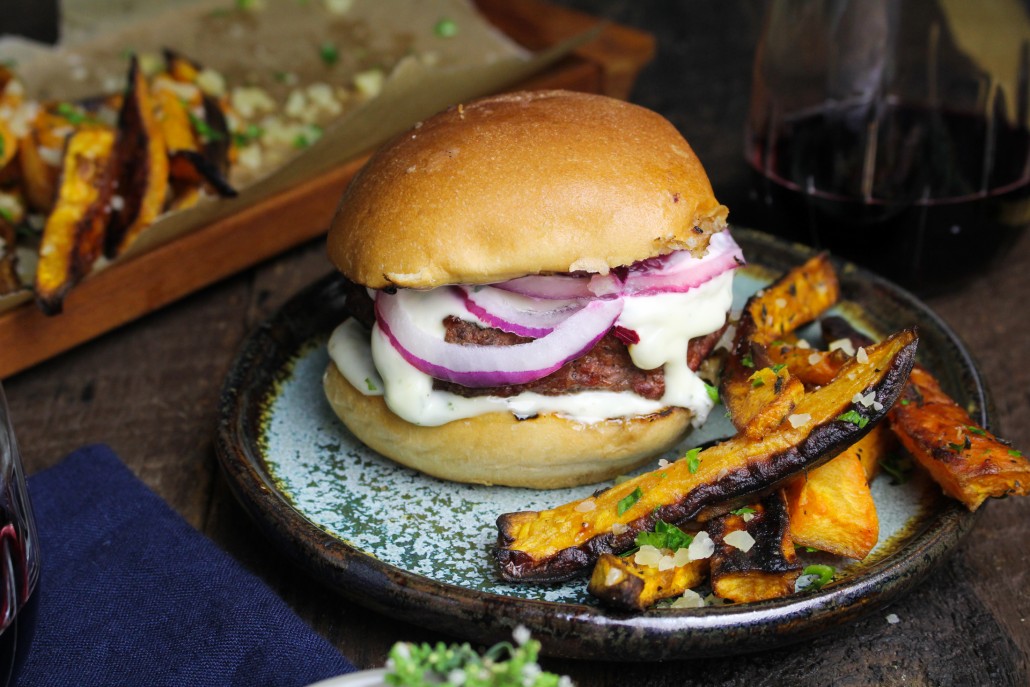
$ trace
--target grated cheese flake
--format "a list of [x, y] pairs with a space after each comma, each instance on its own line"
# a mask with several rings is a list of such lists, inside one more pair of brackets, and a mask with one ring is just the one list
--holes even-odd
[[626, 533], [630, 528], [622, 522], [616, 522], [612, 524], [611, 529], [612, 533], [616, 535], [620, 535]]
[[811, 365], [815, 365], [820, 362], [822, 358], [819, 353], [812, 353], [808, 358], [808, 363]]
[[661, 551], [655, 547], [650, 545], [642, 545], [634, 556], [634, 562], [641, 566], [656, 567], [661, 559], [663, 555]]
[[736, 530], [726, 535], [723, 539], [724, 543], [746, 553], [754, 546], [755, 542], [754, 537], [744, 530]]
[[846, 338], [841, 338], [829, 343], [828, 348], [831, 352], [838, 349], [843, 351], [846, 354], [850, 356], [855, 356], [856, 352], [850, 340]]
[[582, 513], [584, 513], [596, 510], [596, 503], [591, 497], [582, 501], [575, 507], [575, 511]]
[[856, 358], [859, 363], [864, 364], [868, 363], [869, 359], [864, 347], [859, 347], [856, 353]]
[[802, 349], [811, 349], [811, 344], [807, 340], [803, 339], [799, 339], [796, 344], [797, 348]]
[[670, 608], [700, 608], [706, 605], [705, 600], [695, 591], [688, 589], [678, 598], [670, 604]]
[[613, 586], [622, 581], [625, 577], [625, 575], [621, 569], [612, 567], [608, 571], [605, 578], [605, 586]]
[[658, 567], [657, 565], [659, 571], [665, 571], [670, 570], [676, 567], [673, 556], [666, 554], [658, 561]]
[[793, 414], [788, 417], [788, 420], [793, 428], [799, 428], [810, 422], [812, 418], [810, 413], [802, 413], [800, 414]]
[[705, 559], [711, 557], [715, 550], [714, 542], [706, 531], [701, 530], [697, 533], [688, 548], [688, 554], [690, 561]]
[[675, 567], [681, 567], [690, 562], [689, 548], [678, 548], [672, 557]]

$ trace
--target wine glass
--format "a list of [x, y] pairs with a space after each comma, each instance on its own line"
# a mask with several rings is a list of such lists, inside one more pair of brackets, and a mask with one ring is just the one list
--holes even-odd
[[26, 655], [33, 631], [40, 563], [35, 523], [28, 495], [19, 452], [2, 387], [0, 387], [0, 686], [10, 684]]
[[755, 58], [751, 103], [746, 132], [746, 154], [753, 171], [754, 197], [774, 232], [855, 260], [923, 294], [945, 290], [984, 270], [1013, 244], [1030, 220], [1030, 11], [1027, 0], [777, 0], [770, 0]]

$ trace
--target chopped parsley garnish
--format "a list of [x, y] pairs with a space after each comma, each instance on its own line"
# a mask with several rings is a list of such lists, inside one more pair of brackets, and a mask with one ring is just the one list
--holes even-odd
[[754, 514], [757, 512], [755, 509], [748, 507], [742, 507], [735, 510], [730, 511], [731, 514], [740, 516], [750, 514]]
[[1009, 449], [1008, 451], [1008, 455], [1012, 457], [1022, 457], [1023, 455], [1021, 451], [1016, 449]]
[[319, 55], [324, 64], [331, 66], [337, 63], [339, 59], [339, 52], [337, 48], [333, 43], [326, 41], [319, 46]]
[[908, 480], [913, 467], [911, 459], [906, 455], [898, 453], [891, 453], [884, 457], [879, 463], [881, 467], [891, 478], [891, 485], [900, 485], [905, 484]]
[[971, 448], [971, 443], [968, 436], [963, 436], [963, 443], [947, 443], [948, 447], [954, 451], [961, 452], [970, 448]]
[[447, 645], [441, 642], [434, 645], [399, 642], [391, 648], [384, 683], [390, 685], [427, 685], [462, 684], [472, 687], [557, 687], [571, 684], [567, 678], [541, 670], [537, 662], [541, 643], [529, 638], [525, 628], [520, 627], [515, 630], [515, 643], [502, 642], [486, 650], [482, 656], [467, 643]]
[[198, 135], [203, 143], [207, 143], [224, 139], [223, 134], [210, 126], [203, 118], [199, 117], [193, 113], [188, 111], [187, 113], [191, 125]]
[[751, 384], [753, 388], [758, 388], [764, 386], [765, 382], [761, 377], [758, 377], [756, 372], [756, 375], [752, 376], [752, 380]]
[[378, 388], [371, 378], [366, 377], [364, 381], [365, 381], [368, 391], [377, 391]]
[[0, 137], [0, 158], [4, 158], [3, 157], [6, 151], [6, 143], [5, 139], [1, 136]]
[[638, 486], [635, 490], [619, 501], [617, 507], [617, 512], [620, 516], [635, 505], [643, 495], [642, 489]]
[[[9, 209], [4, 207], [0, 207], [0, 218], [9, 223], [12, 224], [14, 223], [14, 216]], [[0, 155], [2, 155], [2, 150], [0, 150]], [[2, 149], [2, 145], [0, 145], [0, 149]]]
[[816, 590], [821, 588], [833, 580], [836, 572], [834, 568], [827, 565], [815, 564], [807, 566], [803, 569], [802, 574], [798, 579], [796, 586], [798, 591], [805, 590]]
[[688, 469], [691, 474], [696, 473], [699, 468], [701, 461], [700, 454], [702, 450], [701, 447], [696, 447], [687, 452], [684, 456], [683, 459], [687, 461]]
[[61, 102], [56, 107], [56, 112], [65, 119], [72, 125], [79, 125], [88, 121], [93, 121], [90, 117], [85, 114], [82, 110], [68, 102]]
[[782, 363], [778, 363], [771, 366], [772, 372], [777, 373], [782, 370], [786, 367], [786, 364]]
[[900, 404], [904, 406], [906, 406], [910, 404], [910, 401], [907, 399], [901, 399]]
[[980, 427], [970, 425], [965, 428], [972, 434], [982, 436], [986, 436], [986, 431]]
[[718, 388], [710, 384], [704, 383], [708, 396], [713, 403], [719, 403], [719, 393]]
[[438, 37], [447, 38], [454, 37], [458, 32], [458, 25], [454, 20], [447, 18], [443, 18], [434, 26], [434, 32]]
[[855, 410], [850, 410], [836, 417], [836, 420], [847, 422], [863, 429], [868, 423], [870, 421]]
[[250, 10], [256, 8], [257, 4], [257, 0], [236, 0], [235, 4], [238, 9], [243, 10]]
[[233, 132], [233, 142], [238, 147], [245, 147], [249, 145], [260, 138], [264, 132], [263, 128], [255, 124], [249, 124], [244, 129]]
[[749, 354], [745, 354], [741, 359], [741, 364], [746, 367], [750, 368], [754, 367], [752, 356]]
[[309, 133], [300, 133], [295, 136], [292, 143], [293, 147], [297, 149], [303, 149], [310, 146], [321, 137], [322, 131], [320, 128], [313, 126], [308, 127]]
[[669, 549], [675, 551], [682, 548], [687, 548], [693, 542], [693, 537], [674, 525], [658, 519], [653, 531], [637, 533], [634, 544], [638, 547], [649, 545], [659, 549]]

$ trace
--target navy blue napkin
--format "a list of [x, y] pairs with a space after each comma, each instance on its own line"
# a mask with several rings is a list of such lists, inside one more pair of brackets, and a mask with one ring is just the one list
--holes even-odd
[[21, 687], [108, 686], [300, 686], [355, 669], [330, 643], [304, 624], [272, 590], [188, 524], [130, 472], [107, 446], [83, 447], [52, 468], [30, 477], [28, 483], [39, 532], [42, 567], [35, 635], [17, 685]]

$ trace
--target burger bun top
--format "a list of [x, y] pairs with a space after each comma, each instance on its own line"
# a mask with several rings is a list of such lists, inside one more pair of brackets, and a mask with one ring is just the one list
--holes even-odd
[[567, 91], [531, 91], [492, 96], [453, 107], [419, 123], [378, 150], [349, 185], [329, 231], [329, 257], [350, 281], [372, 288], [400, 287], [428, 288], [457, 283], [491, 283], [531, 274], [585, 271], [605, 274], [612, 268], [676, 250], [704, 251], [708, 235], [725, 227], [727, 211], [716, 199], [700, 161], [673, 125], [651, 110], [608, 97]]

